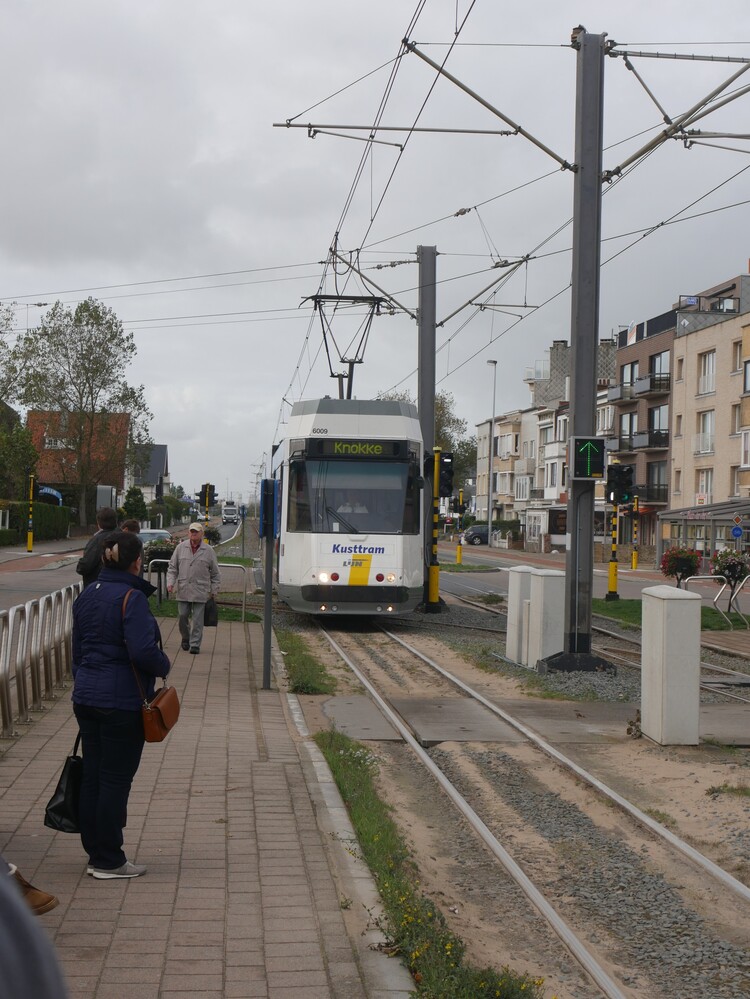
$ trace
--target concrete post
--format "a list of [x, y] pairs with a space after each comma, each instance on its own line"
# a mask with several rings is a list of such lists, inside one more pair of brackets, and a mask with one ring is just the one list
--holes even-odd
[[506, 646], [506, 655], [508, 659], [518, 663], [525, 663], [525, 649], [523, 619], [523, 602], [529, 599], [532, 568], [528, 566], [520, 565], [510, 567], [508, 571], [508, 604]]
[[532, 569], [530, 580], [530, 600], [531, 610], [529, 618], [527, 664], [534, 669], [540, 660], [559, 652], [563, 642], [565, 611], [565, 573], [559, 570]]
[[699, 741], [700, 697], [699, 692], [701, 600], [700, 595], [665, 585], [660, 585], [642, 590], [642, 665], [641, 732], [659, 745], [697, 745]]

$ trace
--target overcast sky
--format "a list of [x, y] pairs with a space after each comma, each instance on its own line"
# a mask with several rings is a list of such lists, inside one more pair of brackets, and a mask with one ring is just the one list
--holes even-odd
[[[552, 340], [570, 338], [570, 256], [573, 177], [551, 157], [519, 136], [382, 131], [365, 162], [367, 132], [345, 132], [344, 125], [382, 125], [443, 129], [507, 130], [507, 125], [412, 53], [395, 62], [405, 35], [459, 80], [562, 157], [573, 162], [576, 55], [568, 42], [578, 23], [632, 51], [750, 57], [750, 6], [746, 0], [718, 0], [713, 4], [661, 1], [501, 4], [497, 0], [354, 3], [337, 0], [260, 2], [171, 0], [140, 4], [122, 0], [4, 0], [1, 17], [4, 155], [0, 160], [0, 301], [16, 301], [18, 327], [35, 324], [44, 309], [28, 303], [76, 302], [91, 295], [111, 306], [136, 338], [138, 356], [125, 378], [146, 385], [154, 441], [168, 445], [172, 480], [191, 492], [207, 480], [246, 500], [294, 400], [339, 393], [326, 359], [320, 321], [304, 298], [316, 294], [372, 294], [361, 280], [324, 265], [336, 232], [342, 257], [358, 250], [362, 271], [411, 311], [417, 304], [416, 246], [438, 247], [437, 322], [474, 299], [496, 308], [465, 308], [438, 328], [437, 387], [454, 394], [456, 412], [471, 426], [491, 415], [493, 358], [497, 365], [497, 412], [529, 404], [524, 369], [543, 359]], [[605, 192], [602, 268], [600, 336], [668, 310], [675, 300], [748, 270], [750, 237], [750, 141], [721, 137], [689, 149], [672, 140]], [[621, 58], [605, 62], [605, 168], [615, 167], [663, 128], [660, 110]], [[396, 387], [416, 394], [417, 324], [401, 312], [374, 318], [353, 390], [362, 399]], [[674, 119], [741, 68], [737, 64], [633, 58], [633, 64], [664, 111]], [[705, 118], [695, 127], [714, 132], [750, 133], [750, 94]], [[361, 336], [363, 315], [329, 315], [337, 347], [349, 357]], [[532, 256], [491, 298], [481, 292], [502, 273], [494, 264]], [[289, 120], [326, 126], [333, 135], [272, 127]]]

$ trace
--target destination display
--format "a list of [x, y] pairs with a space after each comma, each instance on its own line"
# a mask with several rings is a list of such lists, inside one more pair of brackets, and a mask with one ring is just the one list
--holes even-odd
[[342, 458], [385, 460], [407, 460], [409, 456], [409, 442], [404, 440], [351, 439], [334, 437], [307, 438], [305, 451], [308, 458]]

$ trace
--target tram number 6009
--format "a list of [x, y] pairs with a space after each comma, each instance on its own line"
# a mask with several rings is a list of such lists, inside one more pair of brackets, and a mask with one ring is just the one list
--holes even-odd
[[328, 435], [328, 428], [312, 428], [312, 435]]

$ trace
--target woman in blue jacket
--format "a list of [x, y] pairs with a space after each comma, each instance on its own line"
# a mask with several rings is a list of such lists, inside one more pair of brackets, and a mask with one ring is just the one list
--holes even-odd
[[141, 758], [144, 741], [142, 698], [133, 668], [137, 669], [146, 698], [152, 698], [156, 677], [167, 677], [171, 663], [161, 648], [160, 630], [149, 608], [148, 597], [156, 589], [141, 577], [142, 544], [137, 534], [117, 531], [107, 539], [102, 556], [102, 568], [97, 581], [82, 592], [73, 605], [73, 704], [81, 733], [83, 753], [83, 774], [79, 810], [81, 841], [89, 857], [87, 872], [97, 879], [133, 878], [146, 873], [147, 867], [129, 862], [123, 851], [123, 829], [126, 824], [129, 792]]

